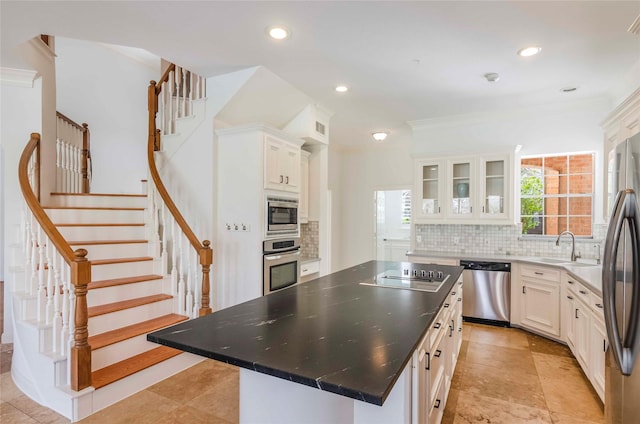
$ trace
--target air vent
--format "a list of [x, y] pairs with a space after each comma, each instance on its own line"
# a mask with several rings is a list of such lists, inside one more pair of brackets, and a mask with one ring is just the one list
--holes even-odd
[[325, 125], [317, 121], [315, 123], [315, 130], [320, 134], [325, 135]]

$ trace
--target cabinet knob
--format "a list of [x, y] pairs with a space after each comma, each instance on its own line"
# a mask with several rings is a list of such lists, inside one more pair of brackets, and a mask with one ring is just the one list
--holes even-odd
[[284, 181], [284, 176], [282, 175], [280, 175], [280, 183], [283, 183]]
[[603, 305], [599, 303], [596, 303], [595, 306], [601, 309], [603, 308]]
[[285, 184], [289, 184], [289, 176], [286, 176], [285, 179]]
[[536, 275], [544, 275], [544, 273], [542, 272], [536, 272], [538, 271], [534, 272]]
[[583, 290], [579, 290], [580, 293], [584, 295], [588, 294], [587, 293], [587, 292]]
[[440, 399], [436, 399], [436, 401], [434, 405], [434, 408], [439, 408], [441, 403], [441, 400]]

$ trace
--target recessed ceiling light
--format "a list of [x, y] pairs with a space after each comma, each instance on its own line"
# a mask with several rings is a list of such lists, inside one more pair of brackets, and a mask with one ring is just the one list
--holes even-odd
[[574, 86], [570, 86], [568, 87], [564, 87], [560, 89], [561, 92], [566, 93], [574, 92], [579, 88]]
[[348, 91], [348, 87], [344, 85], [339, 85], [335, 87], [335, 91], [338, 92], [343, 93], [347, 91]]
[[386, 132], [375, 132], [371, 134], [376, 141], [384, 141], [388, 135], [388, 133]]
[[529, 46], [518, 50], [517, 54], [522, 57], [529, 57], [537, 54], [541, 52], [541, 47], [537, 46]]
[[290, 35], [290, 31], [287, 29], [281, 26], [275, 26], [267, 28], [267, 32], [270, 37], [277, 40], [287, 39]]
[[484, 76], [488, 82], [497, 82], [500, 78], [499, 74], [498, 73], [490, 72], [492, 73], [488, 73], [484, 74]]

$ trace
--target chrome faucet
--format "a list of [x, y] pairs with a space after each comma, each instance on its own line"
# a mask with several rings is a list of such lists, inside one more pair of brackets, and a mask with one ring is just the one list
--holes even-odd
[[571, 231], [565, 230], [559, 234], [555, 244], [557, 245], [555, 246], [559, 246], [560, 238], [564, 235], [566, 234], [571, 236], [572, 240], [572, 242], [571, 261], [576, 261], [580, 256], [581, 255], [576, 255], [575, 250], [575, 235]]

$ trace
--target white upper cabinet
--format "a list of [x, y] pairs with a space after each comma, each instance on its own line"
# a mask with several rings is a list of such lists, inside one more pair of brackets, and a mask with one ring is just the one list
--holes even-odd
[[309, 182], [309, 161], [310, 153], [306, 151], [302, 150], [301, 153], [301, 157], [300, 170], [301, 168], [300, 180], [301, 182], [300, 186], [299, 209], [298, 207], [300, 222], [303, 223], [307, 223], [309, 216], [309, 189], [310, 191]]
[[264, 188], [298, 193], [300, 189], [300, 147], [274, 137], [266, 135], [264, 146], [265, 150], [264, 183]]
[[439, 222], [477, 224], [485, 223], [506, 224], [514, 222], [514, 194], [513, 155], [509, 154], [465, 157], [452, 157], [428, 159], [415, 159], [415, 191], [417, 200], [414, 204], [414, 222], [418, 223]]

